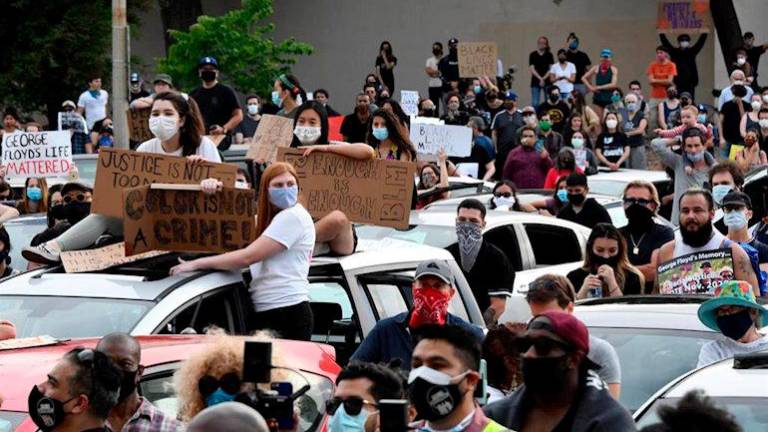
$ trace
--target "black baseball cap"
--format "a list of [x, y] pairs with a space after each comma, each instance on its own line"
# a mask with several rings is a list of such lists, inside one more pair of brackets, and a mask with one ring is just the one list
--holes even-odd
[[722, 201], [722, 207], [733, 206], [743, 206], [749, 209], [752, 209], [752, 205], [751, 200], [749, 196], [743, 192], [739, 191], [732, 191], [725, 195]]

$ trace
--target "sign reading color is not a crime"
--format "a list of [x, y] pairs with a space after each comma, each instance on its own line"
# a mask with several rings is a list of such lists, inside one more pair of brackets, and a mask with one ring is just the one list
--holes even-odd
[[460, 78], [473, 78], [486, 76], [489, 77], [495, 77], [497, 72], [497, 62], [498, 54], [496, 42], [458, 42], [458, 52], [459, 74]]
[[170, 185], [164, 184], [143, 186], [123, 191], [123, 212], [125, 247], [126, 256], [157, 250], [184, 252], [205, 252], [220, 253], [244, 248], [254, 240], [255, 228], [255, 210], [254, 191], [226, 187], [221, 191], [211, 195], [205, 194], [197, 188]]
[[7, 178], [16, 178], [25, 179], [29, 177], [67, 177], [72, 166], [71, 143], [71, 135], [69, 131], [48, 131], [46, 132], [21, 132], [3, 135], [2, 144], [2, 164], [5, 169]]
[[115, 149], [101, 149], [98, 157], [92, 212], [118, 218], [123, 216], [123, 203], [121, 193], [123, 189], [147, 185], [154, 183], [199, 184], [203, 179], [214, 178], [221, 180], [226, 187], [234, 187], [237, 169], [235, 165], [206, 162], [191, 162], [183, 157], [167, 156], [158, 154]]
[[335, 210], [343, 211], [350, 220], [354, 222], [399, 228], [408, 228], [409, 217], [414, 184], [415, 164], [400, 161], [380, 160], [357, 160], [330, 153], [314, 152], [307, 157], [302, 156], [303, 151], [296, 149], [279, 149], [278, 159], [292, 164], [296, 169], [301, 189], [301, 201], [313, 217], [320, 218]]

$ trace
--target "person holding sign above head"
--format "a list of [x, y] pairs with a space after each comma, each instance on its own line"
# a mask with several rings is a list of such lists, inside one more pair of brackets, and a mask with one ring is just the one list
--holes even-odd
[[309, 305], [309, 283], [307, 279], [316, 236], [313, 222], [309, 213], [298, 201], [299, 182], [293, 166], [284, 162], [278, 162], [269, 166], [262, 175], [258, 197], [258, 219], [256, 227], [256, 240], [246, 248], [214, 256], [188, 261], [182, 261], [170, 270], [172, 275], [206, 269], [233, 270], [249, 267], [253, 278], [250, 284], [250, 291], [255, 313], [250, 317], [249, 330], [271, 329], [286, 339], [310, 340], [313, 326], [312, 310]]
[[[449, 185], [449, 175], [447, 163], [447, 155], [442, 147], [438, 154], [438, 158], [439, 168], [432, 163], [425, 164], [420, 170], [419, 181], [417, 188], [420, 196], [416, 204], [416, 209], [420, 209], [425, 207], [433, 202], [450, 197], [450, 193], [447, 189]], [[437, 189], [444, 189], [444, 192], [436, 192]]]
[[[221, 158], [214, 144], [207, 138], [202, 135], [199, 122], [195, 121], [190, 110], [190, 104], [178, 93], [165, 92], [156, 96], [149, 121], [150, 130], [156, 137], [143, 143], [138, 147], [137, 152], [153, 153], [170, 156], [185, 156], [191, 161], [204, 161], [220, 163]], [[56, 239], [37, 246], [24, 248], [22, 254], [30, 262], [55, 264], [60, 262], [59, 252], [84, 249], [92, 245], [104, 233], [119, 237], [123, 235], [123, 218], [105, 216], [100, 214], [91, 214]]]
[[38, 213], [43, 213], [47, 211], [47, 206], [48, 190], [45, 178], [27, 178], [25, 182], [25, 186], [22, 198], [17, 205], [17, 210], [23, 215]]

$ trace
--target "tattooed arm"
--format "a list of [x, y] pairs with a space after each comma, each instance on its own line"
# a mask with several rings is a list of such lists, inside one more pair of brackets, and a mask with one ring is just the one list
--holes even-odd
[[760, 297], [760, 290], [757, 278], [747, 254], [738, 244], [734, 243], [732, 246], [732, 251], [734, 266], [734, 276], [736, 280], [747, 281], [752, 287], [756, 297]]

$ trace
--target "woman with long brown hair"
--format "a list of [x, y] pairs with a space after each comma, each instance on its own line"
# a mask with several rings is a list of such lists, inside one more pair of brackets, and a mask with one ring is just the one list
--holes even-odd
[[371, 118], [369, 122], [367, 138], [367, 143], [376, 150], [378, 159], [397, 160], [411, 162], [416, 160], [416, 152], [409, 138], [409, 133], [407, 129], [402, 126], [395, 115], [385, 110], [378, 110]]
[[22, 198], [17, 205], [17, 209], [21, 215], [47, 212], [48, 187], [45, 178], [40, 178], [30, 177], [26, 179]]
[[628, 259], [626, 242], [620, 232], [613, 225], [606, 223], [598, 223], [593, 229], [587, 243], [584, 263], [582, 267], [571, 271], [567, 276], [573, 285], [578, 288], [577, 299], [581, 299], [593, 297], [610, 297], [643, 293], [644, 278], [640, 271], [631, 264]]
[[250, 267], [252, 278], [250, 291], [255, 313], [251, 315], [250, 330], [269, 329], [288, 339], [310, 340], [314, 320], [309, 303], [309, 283], [307, 279], [316, 236], [313, 222], [309, 213], [298, 201], [299, 181], [293, 166], [284, 162], [277, 162], [269, 166], [262, 175], [259, 187], [258, 210], [255, 241], [245, 248], [214, 256], [188, 261], [180, 260], [180, 264], [171, 269], [171, 274], [207, 269], [232, 270]]

